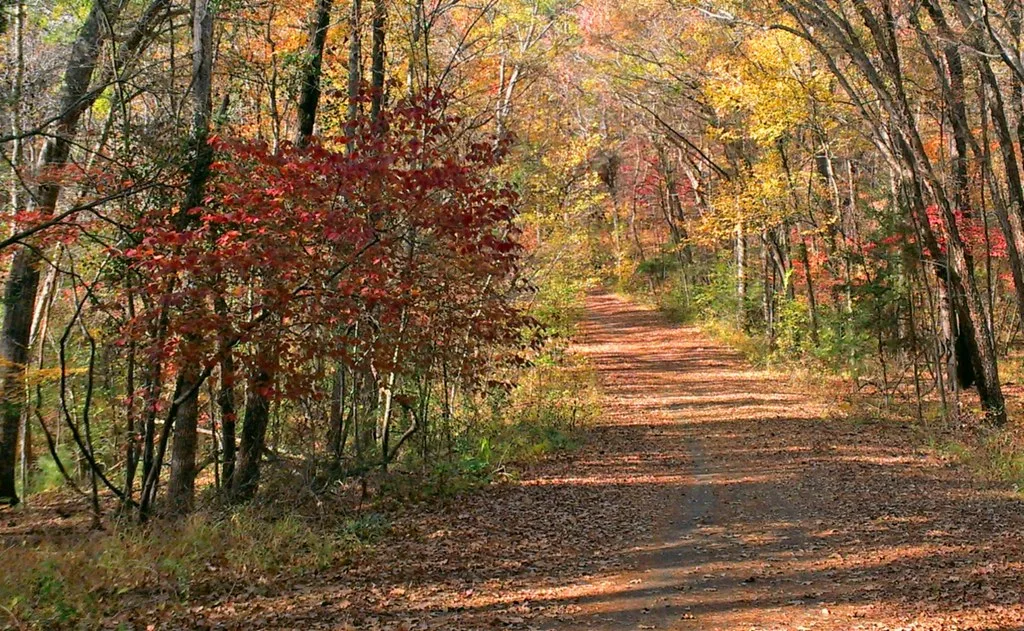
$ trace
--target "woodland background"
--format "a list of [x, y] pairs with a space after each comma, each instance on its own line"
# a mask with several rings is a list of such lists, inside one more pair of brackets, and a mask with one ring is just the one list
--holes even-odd
[[[310, 513], [332, 514], [352, 533], [372, 531], [377, 516], [363, 505], [443, 497], [516, 475], [516, 467], [571, 445], [597, 410], [593, 375], [566, 350], [585, 290], [600, 280], [653, 300], [682, 320], [698, 321], [766, 364], [837, 372], [880, 411], [960, 429], [1003, 475], [1024, 479], [1024, 459], [1013, 418], [1024, 302], [1024, 67], [1021, 4], [1015, 0], [868, 0], [717, 2], [565, 0], [253, 0], [7, 0], [0, 10], [4, 55], [0, 117], [5, 234], [0, 429], [0, 496], [18, 512], [40, 503], [114, 532], [151, 532], [131, 524], [186, 517], [214, 529], [241, 560], [287, 518], [306, 547]], [[47, 571], [78, 556], [64, 544], [40, 548], [57, 528], [43, 520], [28, 544], [4, 549], [5, 566], [23, 565], [25, 575], [0, 588], [0, 604], [20, 618], [67, 622], [88, 615], [65, 571]], [[160, 547], [143, 534], [132, 555]], [[188, 542], [188, 529], [162, 542]]]

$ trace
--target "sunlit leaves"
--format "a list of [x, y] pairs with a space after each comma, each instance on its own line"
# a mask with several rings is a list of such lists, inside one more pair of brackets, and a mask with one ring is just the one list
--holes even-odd
[[[488, 362], [487, 347], [515, 345], [522, 320], [509, 289], [518, 265], [520, 248], [513, 222], [516, 196], [488, 176], [500, 154], [492, 144], [461, 147], [452, 141], [452, 120], [442, 114], [445, 99], [430, 95], [388, 113], [387, 134], [368, 134], [369, 121], [360, 123], [358, 139], [349, 152], [347, 138], [301, 147], [284, 144], [276, 153], [263, 143], [218, 139], [212, 189], [203, 208], [180, 210], [172, 207], [148, 217], [136, 228], [144, 237], [139, 245], [125, 253], [128, 261], [147, 281], [143, 288], [153, 306], [131, 322], [126, 334], [154, 344], [152, 354], [213, 363], [224, 342], [236, 346], [243, 361], [253, 361], [278, 375], [280, 396], [297, 396], [312, 384], [303, 376], [313, 358], [333, 357], [346, 363], [369, 362], [378, 370], [398, 370], [394, 358], [401, 357], [406, 371], [435, 360], [424, 348], [440, 346], [478, 367]], [[163, 325], [168, 343], [150, 336]], [[409, 351], [398, 355], [396, 345]]]
[[708, 100], [726, 119], [731, 114], [743, 116], [742, 122], [734, 127], [724, 126], [719, 129], [720, 136], [727, 139], [748, 137], [764, 146], [768, 146], [810, 121], [815, 108], [832, 101], [828, 86], [828, 75], [815, 67], [810, 58], [812, 53], [804, 42], [791, 35], [777, 31], [768, 31], [747, 39], [739, 49], [716, 57], [709, 64], [710, 76], [705, 89]]

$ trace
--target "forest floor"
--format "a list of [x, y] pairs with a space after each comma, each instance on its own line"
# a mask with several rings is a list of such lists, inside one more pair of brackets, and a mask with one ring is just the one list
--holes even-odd
[[657, 311], [609, 294], [593, 294], [575, 351], [588, 357], [602, 386], [604, 415], [586, 433], [581, 449], [540, 462], [515, 481], [492, 486], [440, 505], [426, 502], [389, 515], [389, 532], [343, 565], [221, 586], [179, 602], [156, 602], [144, 595], [126, 597], [109, 627], [148, 629], [357, 629], [403, 631], [427, 630], [842, 629], [1024, 629], [1024, 501], [1007, 487], [978, 482], [967, 470], [926, 449], [911, 425], [847, 418], [840, 412], [842, 390], [810, 386], [808, 381], [752, 369], [740, 356], [691, 327], [674, 326]]
[[472, 494], [447, 507], [414, 507], [396, 518], [388, 541], [367, 557], [302, 584], [267, 586], [192, 608], [178, 623], [199, 628], [437, 629], [1024, 629], [1024, 503], [1011, 490], [975, 482], [965, 470], [924, 449], [909, 428], [894, 423], [850, 421], [835, 413], [838, 397], [812, 390], [797, 380], [751, 369], [739, 355], [706, 338], [695, 328], [671, 325], [660, 313], [606, 293], [588, 298], [588, 315], [576, 350], [590, 358], [603, 386], [605, 413], [577, 453], [539, 465], [517, 481]]

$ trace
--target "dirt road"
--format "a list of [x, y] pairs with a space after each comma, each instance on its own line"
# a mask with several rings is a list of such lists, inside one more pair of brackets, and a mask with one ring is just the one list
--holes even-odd
[[607, 294], [590, 298], [585, 341], [580, 350], [591, 357], [605, 387], [610, 425], [646, 435], [642, 444], [658, 444], [653, 451], [626, 456], [645, 460], [663, 476], [667, 518], [659, 521], [655, 542], [641, 551], [639, 569], [607, 581], [608, 596], [595, 602], [592, 625], [610, 628], [703, 629], [856, 629], [861, 628], [1024, 629], [1024, 549], [1021, 544], [1024, 505], [1009, 492], [972, 485], [964, 472], [915, 447], [906, 429], [836, 419], [837, 397], [804, 395], [798, 383], [751, 369], [736, 355], [690, 328], [668, 326], [658, 314]]
[[1007, 489], [978, 486], [965, 471], [920, 448], [909, 428], [838, 418], [836, 397], [809, 394], [797, 381], [751, 369], [738, 355], [691, 329], [671, 325], [658, 313], [611, 295], [591, 295], [578, 351], [590, 357], [603, 386], [606, 413], [578, 454], [539, 466], [517, 482], [465, 497], [445, 508], [426, 505], [396, 517], [392, 538], [367, 557], [284, 590], [274, 586], [197, 609], [188, 624], [216, 628], [370, 629], [609, 629], [1024, 629], [1024, 503]]

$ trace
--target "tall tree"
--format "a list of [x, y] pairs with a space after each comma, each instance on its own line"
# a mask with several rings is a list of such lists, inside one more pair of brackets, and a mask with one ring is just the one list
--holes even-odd
[[321, 96], [322, 71], [324, 51], [330, 23], [332, 0], [318, 0], [310, 22], [309, 37], [305, 53], [303, 70], [301, 80], [301, 91], [298, 109], [298, 128], [296, 141], [301, 144], [314, 133], [316, 116]]
[[[14, 505], [19, 501], [15, 486], [15, 473], [18, 435], [26, 398], [24, 379], [35, 303], [40, 280], [41, 255], [37, 247], [29, 244], [19, 244], [15, 248], [10, 270], [4, 288], [4, 315], [0, 338], [0, 400], [3, 404], [0, 410], [0, 500]], [[72, 46], [64, 73], [58, 114], [53, 132], [46, 139], [35, 170], [39, 181], [29, 197], [29, 212], [44, 219], [54, 213], [63, 187], [59, 174], [68, 162], [82, 116], [90, 107], [99, 93], [91, 84], [103, 45], [118, 17], [122, 3], [109, 4], [104, 0], [94, 0]]]
[[[824, 55], [833, 55], [821, 42], [827, 41], [840, 48], [849, 58], [886, 114], [886, 119], [876, 126], [878, 144], [887, 150], [909, 185], [911, 208], [921, 226], [927, 229], [928, 195], [940, 213], [945, 233], [948, 256], [944, 256], [935, 241], [925, 249], [941, 272], [940, 280], [948, 284], [963, 342], [967, 345], [976, 370], [978, 390], [988, 415], [993, 422], [1000, 424], [1006, 421], [1005, 403], [999, 378], [995, 341], [989, 325], [989, 317], [976, 276], [972, 257], [961, 232], [953, 199], [944, 186], [933, 159], [927, 150], [907, 90], [908, 82], [904, 76], [899, 39], [889, 0], [881, 1], [881, 14], [877, 15], [864, 0], [851, 0], [848, 5], [800, 0], [785, 0], [781, 5], [801, 26], [796, 32], [821, 50]], [[828, 65], [853, 100], [863, 102], [863, 98], [845, 72], [840, 68], [832, 57]], [[853, 21], [854, 14], [859, 17], [859, 24]]]
[[386, 49], [385, 45], [387, 18], [387, 8], [384, 0], [374, 0], [372, 27], [371, 67], [371, 121], [375, 124], [379, 122], [385, 98]]
[[349, 18], [350, 31], [347, 85], [347, 97], [348, 101], [347, 110], [346, 134], [349, 138], [349, 150], [354, 147], [354, 136], [356, 132], [355, 123], [360, 107], [362, 72], [362, 41], [360, 32], [362, 17], [362, 0], [352, 0]]
[[[209, 143], [209, 138], [212, 115], [212, 72], [214, 53], [213, 32], [216, 4], [208, 0], [195, 0], [193, 6], [192, 31], [192, 75], [191, 86], [192, 119], [190, 137], [191, 164], [183, 207], [178, 226], [183, 230], [192, 220], [191, 211], [203, 205], [203, 198], [213, 159], [213, 150]], [[173, 421], [174, 440], [171, 458], [171, 469], [167, 493], [171, 511], [182, 512], [190, 510], [194, 502], [198, 430], [200, 374], [202, 368], [195, 359], [187, 358], [178, 375], [174, 396], [179, 406]], [[191, 305], [195, 309], [202, 309], [204, 305]]]

